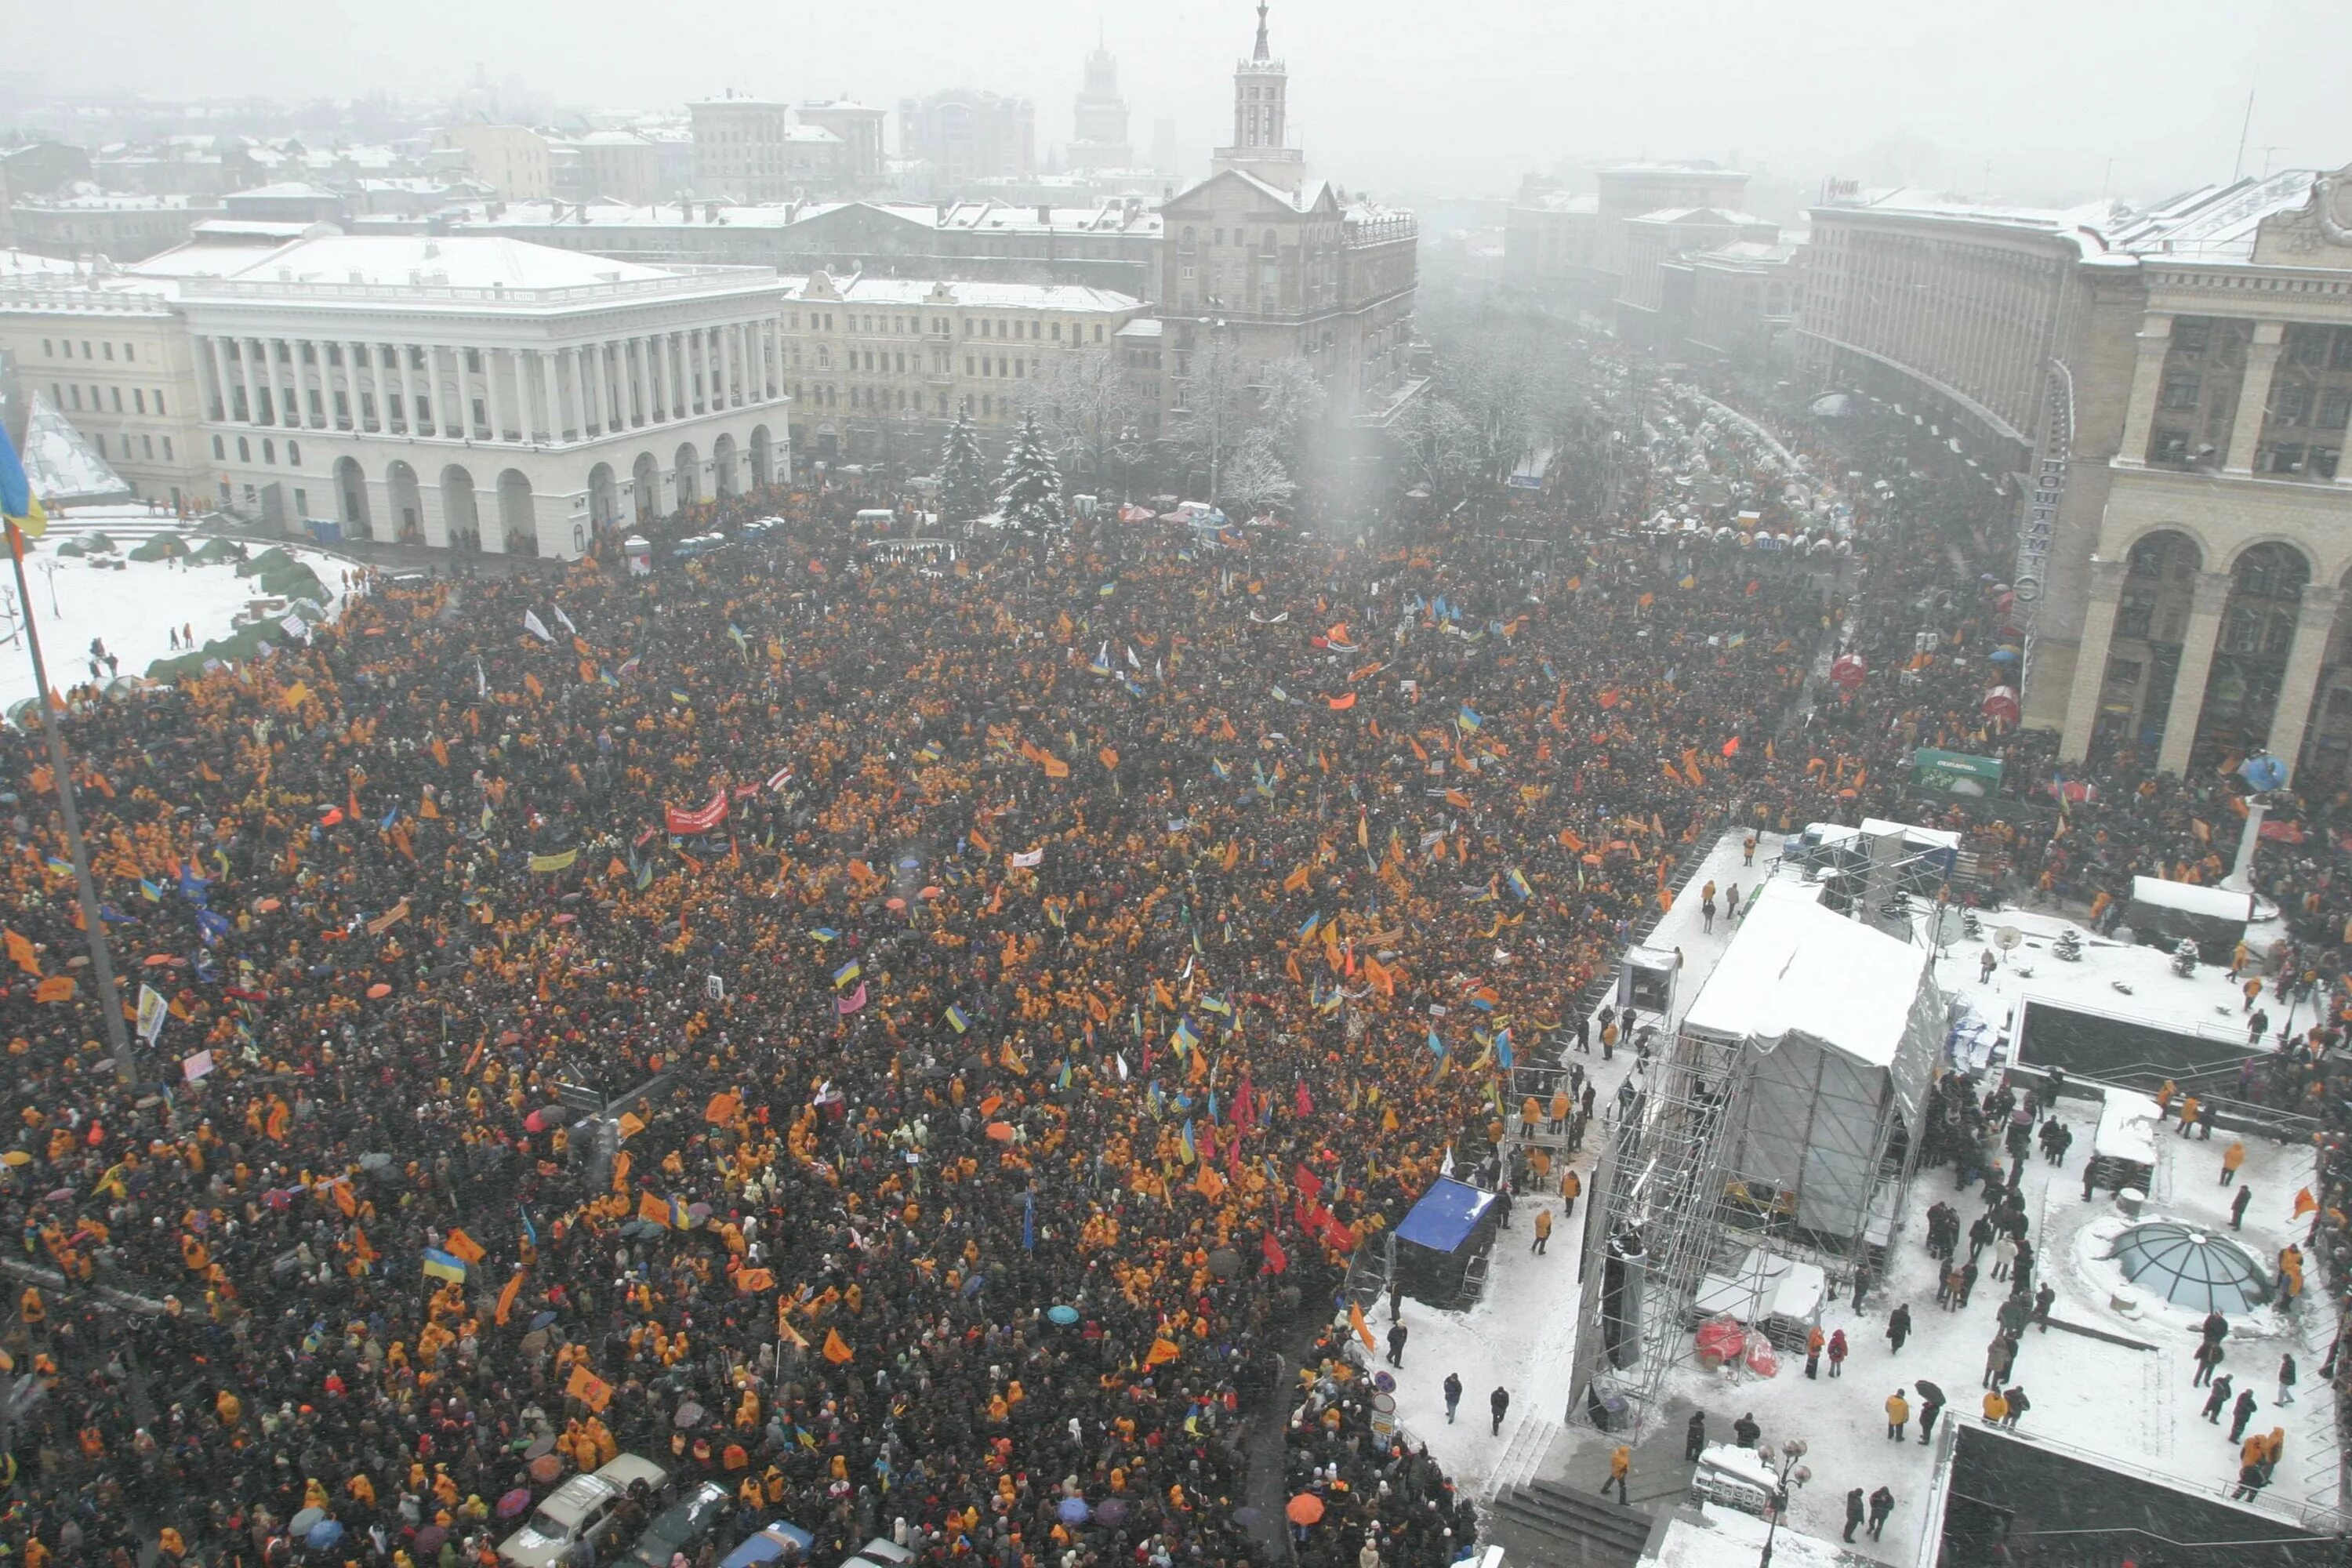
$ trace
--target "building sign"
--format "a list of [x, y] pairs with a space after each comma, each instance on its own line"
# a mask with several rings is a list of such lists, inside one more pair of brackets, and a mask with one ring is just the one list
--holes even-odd
[[2023, 691], [2032, 666], [2039, 605], [2046, 588], [2049, 560], [2058, 521], [2071, 447], [2074, 415], [2071, 374], [2062, 361], [2053, 360], [2047, 382], [2042, 432], [2029, 476], [2012, 583], [2014, 593], [2013, 622], [2022, 639], [2022, 661], [2019, 674], [2019, 689]]
[[1997, 759], [1921, 747], [1915, 752], [1913, 787], [1945, 795], [1981, 798], [1997, 793], [2004, 773], [2004, 763]]

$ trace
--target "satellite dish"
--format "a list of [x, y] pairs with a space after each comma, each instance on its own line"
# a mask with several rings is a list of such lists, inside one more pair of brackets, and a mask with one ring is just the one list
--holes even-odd
[[2023, 934], [2017, 927], [2004, 925], [1996, 930], [1993, 935], [1994, 944], [2004, 951], [2013, 950], [2023, 942]]

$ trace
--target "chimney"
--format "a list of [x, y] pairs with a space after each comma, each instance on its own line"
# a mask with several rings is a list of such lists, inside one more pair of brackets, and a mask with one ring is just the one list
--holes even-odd
[[1052, 226], [1052, 209], [1050, 205], [1041, 203], [1036, 207], [1036, 219], [1041, 226], [1048, 227]]
[[717, 221], [719, 206], [716, 200], [705, 202], [703, 219], [706, 223], [713, 223]]

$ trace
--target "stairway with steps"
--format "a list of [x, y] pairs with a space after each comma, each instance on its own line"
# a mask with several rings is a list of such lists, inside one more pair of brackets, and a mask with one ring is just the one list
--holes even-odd
[[1549, 1568], [1633, 1568], [1649, 1539], [1654, 1521], [1651, 1514], [1554, 1481], [1540, 1479], [1503, 1488], [1486, 1506], [1486, 1539], [1505, 1545], [1507, 1557], [1542, 1563]]

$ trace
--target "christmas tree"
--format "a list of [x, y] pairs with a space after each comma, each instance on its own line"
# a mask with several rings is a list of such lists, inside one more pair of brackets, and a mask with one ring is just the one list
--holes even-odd
[[940, 461], [941, 501], [944, 521], [950, 522], [970, 521], [989, 510], [990, 500], [985, 460], [967, 416], [960, 414], [945, 440]]
[[1038, 534], [1061, 526], [1064, 521], [1060, 476], [1043, 432], [1034, 414], [1026, 415], [1011, 448], [999, 484], [998, 510], [1007, 529]]

